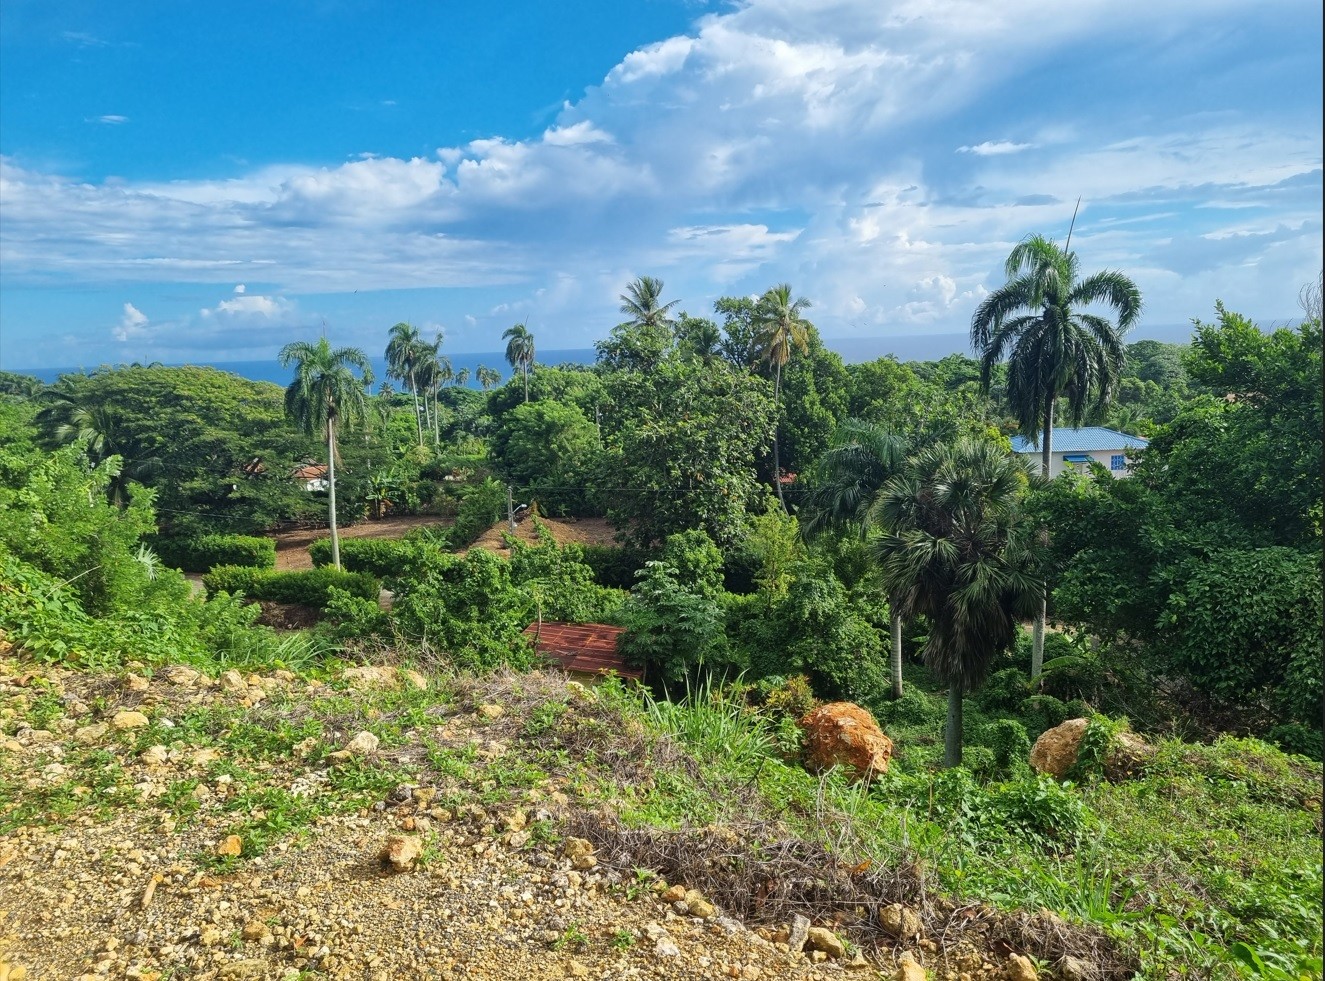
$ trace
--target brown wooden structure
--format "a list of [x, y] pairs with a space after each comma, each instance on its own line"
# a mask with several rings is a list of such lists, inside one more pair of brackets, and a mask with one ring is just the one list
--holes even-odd
[[618, 638], [624, 632], [623, 628], [602, 624], [572, 624], [557, 622], [543, 622], [529, 625], [522, 633], [533, 641], [537, 652], [569, 673], [597, 678], [610, 672], [638, 682], [643, 679], [643, 670], [627, 666], [617, 647]]

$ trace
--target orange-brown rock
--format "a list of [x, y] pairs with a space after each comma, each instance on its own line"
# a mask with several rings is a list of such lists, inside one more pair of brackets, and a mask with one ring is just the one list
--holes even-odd
[[[1064, 779], [1076, 762], [1080, 745], [1089, 724], [1085, 717], [1069, 720], [1044, 732], [1035, 742], [1030, 755], [1031, 766], [1038, 772], [1048, 774], [1059, 780]], [[1106, 778], [1112, 781], [1125, 779], [1154, 753], [1153, 748], [1134, 733], [1124, 731], [1117, 734], [1103, 767]]]
[[805, 715], [798, 723], [805, 735], [804, 749], [806, 766], [814, 770], [825, 770], [837, 765], [851, 771], [855, 779], [869, 779], [887, 771], [894, 744], [881, 730], [869, 712], [860, 706], [847, 702], [835, 702], [822, 705]]

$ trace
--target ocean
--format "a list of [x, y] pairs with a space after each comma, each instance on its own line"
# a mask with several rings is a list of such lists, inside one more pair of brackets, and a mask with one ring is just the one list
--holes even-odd
[[[891, 355], [901, 361], [932, 361], [956, 353], [971, 355], [968, 335], [961, 333], [934, 333], [934, 334], [855, 338], [824, 338], [825, 346], [836, 352], [848, 363], [860, 363]], [[292, 372], [272, 359], [256, 361], [199, 361], [192, 364], [217, 368], [251, 380], [273, 382], [284, 387], [292, 379]], [[512, 371], [502, 352], [481, 353], [447, 353], [454, 372], [467, 367], [470, 373], [468, 387], [478, 389], [477, 368], [481, 365], [500, 370], [503, 382], [511, 377]], [[1155, 325], [1138, 329], [1127, 337], [1129, 343], [1145, 338], [1185, 344], [1190, 338], [1191, 325]], [[592, 364], [596, 359], [596, 351], [589, 349], [538, 350], [536, 362], [543, 365]], [[35, 376], [49, 385], [62, 374], [93, 370], [97, 364], [74, 367], [11, 369], [21, 374]], [[385, 360], [374, 356], [371, 361], [377, 385], [386, 380]]]

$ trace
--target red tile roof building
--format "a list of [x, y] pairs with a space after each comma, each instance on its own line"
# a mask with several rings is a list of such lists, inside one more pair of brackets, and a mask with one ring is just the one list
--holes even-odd
[[522, 633], [534, 642], [536, 651], [569, 673], [592, 675], [611, 673], [637, 681], [643, 678], [642, 670], [627, 666], [617, 647], [618, 638], [624, 632], [623, 628], [602, 624], [572, 624], [557, 622], [544, 622], [529, 625]]

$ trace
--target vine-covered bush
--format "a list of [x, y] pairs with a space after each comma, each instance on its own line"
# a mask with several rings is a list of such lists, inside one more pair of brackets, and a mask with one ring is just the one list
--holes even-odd
[[157, 537], [150, 542], [162, 563], [186, 572], [206, 573], [216, 566], [226, 565], [266, 569], [274, 568], [276, 562], [275, 543], [270, 539], [253, 536], [226, 534], [210, 534], [194, 537]]
[[375, 601], [380, 593], [380, 583], [369, 574], [323, 568], [282, 572], [234, 566], [220, 566], [205, 575], [203, 581], [209, 595], [214, 596], [223, 591], [231, 594], [240, 593], [251, 599], [265, 600], [324, 608], [331, 599], [330, 588], [336, 587], [362, 599]]
[[470, 490], [460, 503], [450, 537], [453, 547], [460, 548], [471, 544], [505, 514], [507, 502], [505, 487], [497, 481], [489, 478]]

